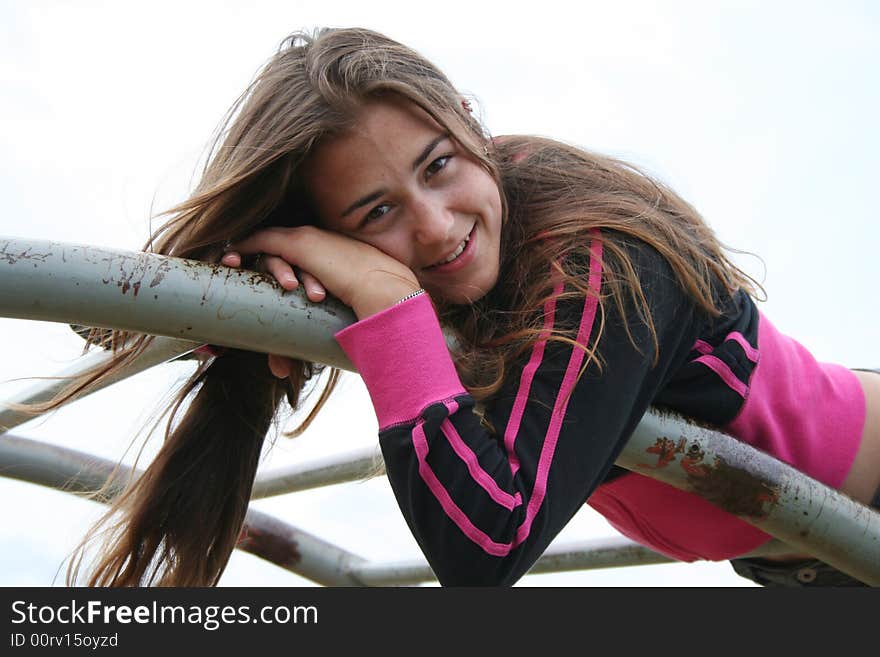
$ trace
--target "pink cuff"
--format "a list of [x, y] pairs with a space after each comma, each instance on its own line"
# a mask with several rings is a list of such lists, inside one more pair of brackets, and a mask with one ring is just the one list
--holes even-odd
[[429, 405], [466, 393], [460, 381], [447, 348], [435, 311], [427, 294], [421, 294], [355, 323], [335, 334], [336, 339], [361, 375], [369, 391], [381, 430], [394, 424], [412, 421]]

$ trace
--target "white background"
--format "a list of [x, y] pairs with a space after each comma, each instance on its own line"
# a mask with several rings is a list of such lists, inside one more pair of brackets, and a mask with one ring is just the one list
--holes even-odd
[[[880, 10], [871, 2], [591, 2], [284, 2], [0, 2], [0, 234], [138, 249], [149, 234], [149, 217], [183, 198], [192, 183], [196, 162], [219, 119], [286, 34], [300, 28], [355, 25], [377, 29], [414, 47], [440, 65], [463, 92], [477, 96], [477, 109], [493, 134], [530, 133], [550, 136], [630, 160], [664, 180], [698, 208], [726, 244], [758, 255], [737, 257], [737, 262], [763, 282], [770, 298], [761, 307], [781, 329], [810, 347], [819, 358], [854, 366], [879, 366], [877, 283], [879, 278], [877, 215]], [[70, 495], [0, 478], [0, 585], [63, 584], [62, 562], [101, 509]], [[419, 556], [383, 478], [260, 501], [256, 506], [369, 559], [386, 560]], [[187, 365], [161, 367], [14, 432], [119, 460], [170, 386], [190, 369]], [[263, 465], [272, 467], [375, 442], [376, 422], [359, 380], [350, 375], [332, 404], [308, 434], [291, 442], [281, 437]], [[0, 319], [0, 380], [51, 374], [74, 359], [81, 345], [65, 326]], [[726, 564], [698, 563], [524, 577], [521, 586], [748, 586]], [[226, 585], [310, 585], [304, 580], [246, 554], [236, 553], [222, 581]], [[614, 535], [603, 520], [585, 508], [558, 538], [562, 541]], [[0, 384], [0, 399], [25, 385], [16, 381]]]

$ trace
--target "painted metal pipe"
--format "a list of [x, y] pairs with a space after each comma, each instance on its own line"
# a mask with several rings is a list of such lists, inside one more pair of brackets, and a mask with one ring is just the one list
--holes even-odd
[[310, 489], [316, 487], [365, 479], [377, 475], [384, 474], [384, 464], [378, 448], [369, 447], [340, 454], [336, 454], [297, 465], [280, 468], [264, 473], [258, 474], [253, 487], [252, 499], [257, 499]]
[[[619, 567], [673, 563], [671, 559], [622, 537], [610, 537], [560, 545], [551, 545], [529, 571], [528, 574], [542, 574]], [[388, 562], [369, 562], [356, 568], [353, 575], [367, 586], [410, 585], [437, 580], [432, 571], [423, 558]]]
[[106, 491], [106, 497], [97, 501], [108, 501], [120, 493], [132, 475], [131, 469], [108, 460], [68, 448], [10, 434], [0, 436], [0, 474], [5, 477], [75, 493], [96, 493], [112, 478], [111, 484]]
[[335, 332], [354, 322], [352, 310], [331, 297], [319, 304], [308, 302], [301, 288], [285, 293], [271, 276], [251, 271], [146, 253], [116, 250], [76, 244], [0, 237], [0, 314], [4, 317], [69, 323], [96, 327], [115, 328], [222, 346], [303, 358], [350, 370], [351, 363], [333, 338]]

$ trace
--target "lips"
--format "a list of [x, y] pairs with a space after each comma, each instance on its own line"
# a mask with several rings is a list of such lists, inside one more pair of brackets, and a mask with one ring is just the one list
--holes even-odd
[[441, 260], [433, 264], [426, 267], [426, 269], [435, 269], [451, 263], [458, 259], [465, 250], [472, 236], [474, 227], [473, 226], [467, 235], [458, 245], [454, 251]]

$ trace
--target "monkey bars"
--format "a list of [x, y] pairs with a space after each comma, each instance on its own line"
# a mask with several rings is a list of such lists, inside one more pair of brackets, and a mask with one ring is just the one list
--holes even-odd
[[[267, 275], [157, 255], [54, 242], [0, 238], [0, 316], [122, 329], [162, 336], [118, 380], [186, 353], [204, 343], [303, 358], [350, 370], [352, 366], [332, 336], [355, 319], [350, 310], [331, 298], [320, 304], [310, 304], [299, 291], [285, 294]], [[692, 425], [675, 416], [651, 411], [645, 415], [618, 460], [618, 465], [700, 495], [778, 539], [755, 553], [806, 552], [871, 585], [880, 585], [880, 514], [765, 454], [724, 434]], [[407, 584], [431, 580], [432, 574], [424, 561], [373, 563], [251, 508], [240, 547], [325, 586]], [[0, 471], [6, 476], [69, 490], [94, 490], [114, 472], [114, 465], [75, 451], [0, 434]], [[362, 450], [309, 464], [258, 474], [253, 497], [265, 497], [361, 478], [379, 463], [375, 450]], [[551, 546], [530, 573], [669, 562], [668, 558], [623, 539]], [[27, 403], [50, 399], [63, 383], [53, 380], [15, 396], [10, 402]], [[0, 433], [33, 417], [8, 408], [0, 410]], [[108, 357], [95, 351], [64, 373], [69, 376]], [[747, 504], [736, 504], [721, 492], [735, 482], [739, 502], [745, 493]], [[657, 450], [666, 452], [665, 467], [645, 464]], [[131, 473], [120, 467], [113, 476], [117, 490]]]

